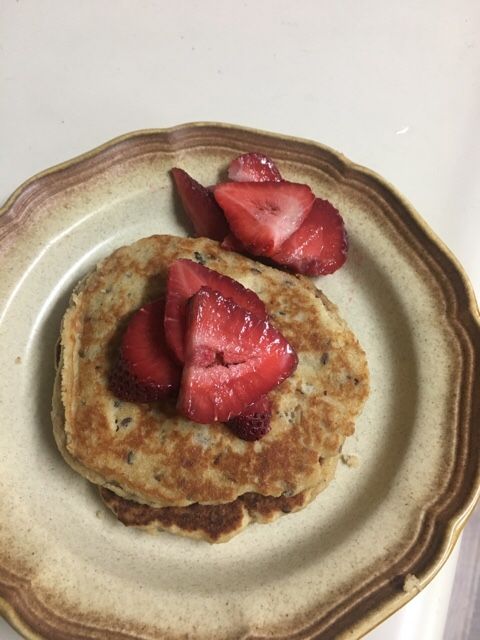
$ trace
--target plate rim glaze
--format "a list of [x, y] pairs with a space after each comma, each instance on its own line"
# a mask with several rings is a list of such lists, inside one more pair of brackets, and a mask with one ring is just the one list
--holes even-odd
[[[164, 140], [167, 148], [173, 152], [189, 148], [187, 142], [197, 138], [207, 144], [210, 136], [217, 136], [217, 146], [221, 142], [246, 149], [257, 143], [257, 147], [281, 148], [283, 157], [316, 159], [320, 155], [326, 165], [345, 178], [353, 179], [389, 202], [397, 216], [391, 222], [414, 249], [422, 248], [424, 262], [441, 287], [449, 306], [449, 322], [458, 324], [456, 337], [464, 357], [463, 382], [468, 382], [457, 400], [458, 417], [456, 424], [459, 441], [451, 477], [441, 497], [448, 494], [449, 499], [437, 500], [425, 510], [425, 517], [415, 542], [421, 541], [420, 551], [414, 552], [413, 545], [399, 561], [396, 576], [416, 575], [420, 590], [430, 582], [450, 555], [467, 520], [480, 497], [480, 447], [468, 446], [477, 440], [475, 417], [480, 414], [480, 401], [474, 399], [473, 388], [480, 380], [480, 314], [473, 289], [466, 274], [457, 259], [397, 189], [377, 173], [351, 161], [342, 154], [327, 146], [307, 139], [268, 132], [246, 127], [214, 122], [194, 122], [166, 128], [134, 131], [117, 137], [85, 153], [38, 173], [19, 186], [0, 209], [0, 248], [14, 242], [17, 227], [22, 224], [22, 213], [42, 191], [50, 189], [50, 176], [56, 176], [60, 190], [89, 172], [95, 172], [97, 162], [110, 155], [111, 164], [122, 158], [123, 145], [141, 145], [152, 138]], [[412, 598], [419, 589], [403, 590], [403, 584], [396, 584], [394, 594], [380, 598], [382, 574], [357, 591], [353, 602], [339, 604], [328, 622], [313, 619], [292, 633], [301, 637], [360, 637], [378, 625]], [[0, 612], [17, 631], [30, 640], [57, 637], [44, 635], [29, 615], [29, 603], [35, 596], [33, 589], [21, 578], [12, 574], [0, 565]], [[44, 608], [45, 622], [63, 638], [81, 638], [82, 626]], [[129, 638], [134, 636], [112, 633], [108, 637]], [[459, 433], [460, 424], [465, 432]]]

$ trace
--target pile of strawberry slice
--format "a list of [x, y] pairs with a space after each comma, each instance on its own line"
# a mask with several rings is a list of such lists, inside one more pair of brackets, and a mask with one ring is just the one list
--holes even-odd
[[278, 330], [270, 324], [264, 304], [255, 293], [234, 280], [188, 259], [178, 259], [169, 268], [166, 298], [147, 304], [133, 315], [122, 338], [119, 355], [110, 375], [110, 389], [118, 398], [133, 402], [156, 402], [173, 395], [177, 397], [177, 409], [180, 414], [198, 423], [224, 422], [228, 424], [238, 436], [246, 440], [257, 440], [270, 430], [271, 403], [266, 394], [293, 373], [298, 361], [295, 351]]
[[206, 189], [180, 168], [172, 168], [172, 175], [183, 206], [192, 223], [196, 235], [210, 238], [221, 242], [223, 248], [252, 256], [267, 263], [293, 272], [311, 276], [331, 274], [343, 265], [347, 257], [348, 243], [344, 222], [338, 211], [328, 201], [317, 198], [308, 186], [283, 180], [278, 169], [270, 158], [259, 153], [247, 153], [232, 161], [228, 170], [229, 181]]
[[[191, 260], [182, 259], [174, 262], [169, 271], [166, 297], [146, 305], [133, 315], [122, 338], [119, 355], [110, 375], [110, 389], [119, 398], [133, 402], [145, 403], [161, 401], [170, 396], [175, 397], [179, 414], [199, 423], [225, 422], [244, 440], [257, 440], [269, 431], [272, 405], [267, 394], [294, 372], [298, 361], [293, 348], [270, 322], [264, 305], [255, 293], [233, 280]], [[247, 153], [233, 160], [228, 169], [229, 180], [207, 189], [180, 168], [171, 169], [179, 197], [197, 235], [219, 241], [223, 248], [252, 256], [268, 264], [306, 275], [315, 276], [333, 273], [345, 263], [348, 245], [344, 223], [338, 211], [327, 201], [316, 197], [309, 186], [284, 180], [271, 158], [258, 153]]]

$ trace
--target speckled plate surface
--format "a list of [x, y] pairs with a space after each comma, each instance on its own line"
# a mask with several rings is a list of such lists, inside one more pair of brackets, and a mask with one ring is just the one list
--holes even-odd
[[[0, 362], [0, 610], [25, 637], [55, 639], [119, 639], [358, 638], [409, 600], [433, 577], [450, 552], [478, 496], [479, 482], [479, 386], [480, 331], [478, 310], [468, 281], [454, 259], [401, 196], [378, 176], [317, 143], [223, 125], [197, 124], [130, 134], [31, 179], [10, 198], [0, 216]], [[227, 544], [214, 546], [165, 534], [155, 538], [123, 527], [100, 505], [96, 490], [64, 464], [54, 444], [49, 414], [53, 381], [53, 353], [60, 321], [73, 284], [98, 261], [117, 247], [153, 233], [188, 234], [186, 222], [175, 205], [168, 169], [179, 164], [206, 185], [214, 182], [234, 155], [254, 148], [273, 156], [286, 178], [309, 183], [317, 194], [329, 199], [344, 213], [352, 245], [346, 268], [320, 282], [321, 288], [340, 308], [367, 352], [371, 372], [372, 394], [345, 451], [360, 456], [357, 469], [342, 464], [331, 486], [308, 509], [267, 526], [255, 525]]]

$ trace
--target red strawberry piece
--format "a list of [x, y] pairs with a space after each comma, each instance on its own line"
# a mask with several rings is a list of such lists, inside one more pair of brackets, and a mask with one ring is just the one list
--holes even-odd
[[235, 182], [248, 182], [283, 181], [278, 169], [272, 160], [268, 156], [254, 152], [241, 155], [231, 162], [228, 169], [228, 177]]
[[255, 255], [271, 255], [278, 252], [283, 242], [299, 228], [312, 207], [315, 197], [308, 185], [285, 182], [231, 182], [218, 185], [215, 189], [215, 198], [223, 209], [232, 233], [247, 249], [251, 253]]
[[186, 259], [178, 259], [170, 267], [167, 282], [167, 293], [164, 326], [167, 342], [180, 363], [184, 363], [184, 348], [187, 308], [188, 300], [204, 286], [208, 286], [261, 318], [266, 318], [267, 314], [264, 303], [260, 299], [255, 292], [244, 287], [238, 282], [196, 262]]
[[229, 231], [228, 225], [221, 209], [218, 205], [212, 192], [196, 181], [183, 170], [178, 168], [173, 168], [171, 172], [175, 182], [176, 188], [184, 209], [192, 224], [197, 237], [207, 237], [214, 240], [221, 241], [226, 236]]
[[[236, 182], [259, 182], [272, 181], [281, 182], [282, 178], [279, 171], [273, 161], [268, 156], [255, 152], [251, 152], [238, 157], [229, 164], [228, 175], [230, 179]], [[247, 254], [248, 252], [245, 246], [230, 232], [224, 239], [221, 245], [226, 250]]]
[[110, 380], [110, 390], [119, 398], [133, 402], [153, 402], [161, 399], [177, 391], [181, 375], [181, 370], [170, 354], [166, 343], [163, 323], [165, 307], [165, 301], [161, 299], [144, 306], [133, 315], [122, 338], [120, 349], [120, 355], [111, 373]]
[[232, 251], [244, 254], [249, 254], [245, 246], [230, 232], [227, 235], [222, 242], [221, 245], [222, 248], [229, 251]]
[[190, 300], [187, 322], [185, 360], [177, 406], [178, 410], [189, 419], [201, 423], [217, 421], [225, 422], [240, 414], [250, 405], [286, 379], [295, 370], [298, 360], [295, 352], [279, 331], [274, 328], [267, 319], [256, 316], [216, 291], [204, 287]]
[[317, 198], [310, 213], [299, 229], [286, 240], [277, 253], [272, 256], [273, 261], [295, 272], [310, 276], [314, 276], [331, 274], [342, 266], [346, 260], [348, 248], [348, 242], [347, 235], [343, 220], [338, 211], [328, 201]]
[[269, 432], [271, 428], [270, 424], [272, 403], [270, 399], [266, 396], [262, 396], [259, 400], [247, 407], [242, 414], [233, 418], [226, 423], [238, 437], [244, 440], [250, 441], [259, 440]]

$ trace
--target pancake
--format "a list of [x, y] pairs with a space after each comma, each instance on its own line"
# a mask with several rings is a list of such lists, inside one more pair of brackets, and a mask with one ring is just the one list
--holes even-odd
[[294, 496], [284, 496], [276, 497], [264, 496], [254, 493], [246, 493], [228, 504], [210, 505], [193, 504], [185, 507], [172, 507], [156, 508], [125, 499], [105, 488], [100, 488], [100, 495], [104, 503], [124, 525], [137, 528], [153, 534], [165, 531], [187, 537], [206, 540], [212, 543], [226, 542], [239, 533], [248, 525], [253, 522], [265, 524], [273, 522], [281, 516], [301, 510], [309, 504], [329, 483], [333, 479], [338, 457], [331, 457], [320, 462], [322, 477], [322, 481], [314, 487], [305, 490]]
[[[364, 352], [333, 304], [305, 277], [291, 275], [263, 265], [235, 253], [224, 251], [214, 240], [153, 236], [119, 249], [101, 262], [76, 286], [62, 323], [60, 363], [55, 384], [52, 415], [56, 442], [66, 461], [83, 476], [125, 498], [156, 507], [230, 503], [247, 492], [268, 496], [295, 495], [322, 482], [319, 459], [337, 456], [345, 438], [354, 432], [354, 420], [368, 396], [368, 370]], [[273, 322], [297, 351], [299, 363], [295, 373], [269, 394], [272, 400], [271, 431], [258, 442], [246, 442], [237, 437], [222, 423], [199, 425], [178, 415], [173, 401], [145, 405], [119, 401], [108, 389], [108, 376], [124, 327], [135, 310], [165, 293], [168, 266], [177, 258], [189, 258], [227, 275], [255, 291], [264, 302]]]

